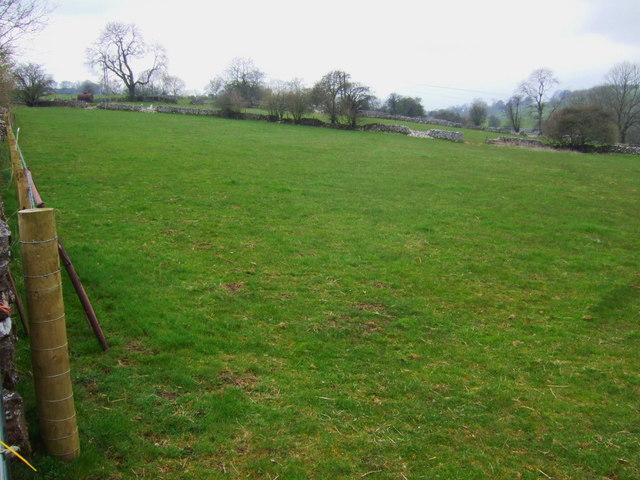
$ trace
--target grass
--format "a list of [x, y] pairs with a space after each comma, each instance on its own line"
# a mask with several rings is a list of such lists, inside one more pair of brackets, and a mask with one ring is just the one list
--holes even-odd
[[[584, 155], [460, 144], [386, 134], [342, 131], [210, 118], [48, 108], [17, 110], [21, 147], [47, 204], [58, 209], [58, 230], [87, 288], [113, 349], [102, 354], [67, 283], [65, 289], [73, 373], [83, 453], [75, 462], [63, 465], [39, 453], [33, 458], [38, 474], [16, 464], [15, 478], [130, 479], [134, 478], [389, 479], [635, 479], [640, 477], [640, 414], [638, 233], [640, 162], [637, 157]], [[32, 432], [38, 434], [26, 341], [19, 353]], [[6, 191], [6, 210], [16, 209], [13, 191]]]

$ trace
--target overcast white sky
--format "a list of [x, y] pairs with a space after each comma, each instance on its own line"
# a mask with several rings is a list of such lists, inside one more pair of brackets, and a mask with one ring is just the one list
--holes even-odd
[[298, 76], [310, 86], [329, 70], [346, 70], [354, 80], [369, 85], [377, 96], [384, 98], [391, 92], [421, 97], [427, 110], [471, 102], [474, 98], [505, 99], [532, 70], [543, 67], [552, 69], [561, 82], [560, 88], [579, 89], [599, 84], [608, 70], [620, 61], [640, 62], [640, 0], [539, 0], [520, 2], [509, 0], [398, 0], [391, 2], [368, 0], [245, 0], [241, 1], [155, 0], [49, 0], [56, 5], [44, 30], [22, 43], [20, 60], [41, 63], [56, 81], [98, 79], [85, 65], [85, 49], [97, 39], [106, 22], [115, 21], [137, 24], [146, 41], [158, 41], [168, 52], [170, 74], [183, 78], [188, 89], [202, 92], [208, 81], [223, 72], [233, 57], [250, 57], [269, 79], [288, 80]]

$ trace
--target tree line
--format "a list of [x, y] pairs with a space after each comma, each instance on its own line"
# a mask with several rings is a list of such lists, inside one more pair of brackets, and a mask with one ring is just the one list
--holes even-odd
[[[525, 118], [530, 115], [535, 122], [535, 131], [546, 134], [560, 142], [626, 142], [630, 139], [640, 142], [640, 65], [627, 62], [614, 66], [606, 76], [604, 83], [591, 89], [577, 92], [555, 90], [559, 82], [551, 70], [543, 68], [537, 69], [518, 85], [514, 93], [506, 102], [498, 101], [490, 106], [480, 99], [462, 107], [425, 112], [420, 98], [403, 96], [393, 92], [384, 102], [375, 97], [368, 86], [354, 80], [347, 72], [336, 70], [327, 73], [311, 87], [306, 87], [300, 79], [267, 83], [265, 74], [249, 58], [235, 58], [222, 74], [212, 79], [205, 87], [206, 96], [228, 117], [238, 116], [247, 107], [265, 108], [274, 119], [281, 120], [287, 117], [298, 123], [309, 111], [320, 110], [328, 116], [330, 123], [354, 127], [364, 111], [371, 110], [409, 117], [428, 116], [467, 125], [499, 127], [505, 123], [515, 133], [521, 132]], [[146, 42], [136, 25], [110, 22], [105, 27], [95, 42], [86, 49], [86, 64], [102, 77], [99, 83], [88, 81], [73, 85], [64, 81], [59, 90], [75, 89], [87, 93], [118, 93], [124, 91], [130, 100], [159, 95], [176, 97], [184, 93], [185, 83], [180, 78], [169, 74], [166, 50], [159, 44]], [[44, 95], [53, 91], [54, 81], [39, 65], [25, 64], [12, 68], [12, 76], [18, 97], [28, 105], [34, 104]], [[25, 30], [36, 28], [42, 21], [41, 1], [36, 0], [0, 0], [0, 4], [9, 3], [22, 8], [16, 18], [21, 18]], [[10, 52], [10, 46], [16, 35], [15, 30], [9, 29], [3, 33], [2, 26], [7, 24], [0, 19], [0, 51]]]
[[626, 143], [631, 139], [640, 142], [640, 64], [622, 62], [611, 68], [605, 76], [603, 83], [589, 89], [576, 91], [560, 90], [551, 95], [552, 90], [560, 83], [552, 71], [547, 69], [535, 69], [529, 77], [520, 84], [505, 106], [505, 113], [512, 129], [516, 132], [521, 130], [525, 102], [529, 101], [533, 109], [537, 131], [553, 139], [558, 143], [576, 146], [588, 143]]

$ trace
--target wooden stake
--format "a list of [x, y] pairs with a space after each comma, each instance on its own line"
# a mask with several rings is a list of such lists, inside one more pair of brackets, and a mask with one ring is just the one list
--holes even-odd
[[[104, 351], [109, 350], [109, 346], [88, 296], [68, 254], [60, 240], [58, 240], [58, 247], [60, 258], [68, 274], [85, 312], [88, 324], [92, 329]], [[30, 190], [37, 208], [45, 208], [46, 206], [39, 193], [30, 171], [26, 169]]]
[[58, 248], [54, 210], [49, 208], [20, 210], [18, 215], [27, 303], [29, 308], [30, 338], [32, 350], [33, 373], [36, 392], [41, 433], [47, 452], [52, 455], [64, 460], [71, 460], [79, 454], [79, 440], [71, 380]]
[[16, 183], [18, 200], [20, 209], [31, 209], [31, 201], [30, 199], [28, 182], [27, 171], [23, 169], [19, 169], [15, 174]]
[[32, 176], [31, 172], [27, 167], [26, 172], [28, 187], [32, 199], [34, 203], [34, 207], [38, 208], [42, 208], [46, 207], [46, 206], [39, 193]]
[[58, 240], [58, 247], [59, 255], [80, 300], [86, 315], [87, 321], [91, 329], [92, 329], [104, 351], [109, 350], [109, 346], [96, 315], [88, 296], [70, 258], [61, 242]]

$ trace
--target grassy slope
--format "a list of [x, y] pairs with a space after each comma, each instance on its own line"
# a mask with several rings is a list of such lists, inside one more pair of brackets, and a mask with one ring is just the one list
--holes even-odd
[[[102, 355], [67, 284], [66, 296], [83, 454], [76, 463], [62, 466], [42, 456], [35, 459], [42, 477], [18, 467], [17, 478], [317, 478], [496, 478], [639, 478], [640, 420], [638, 229], [640, 163], [635, 157], [582, 155], [457, 144], [376, 133], [349, 132], [207, 118], [95, 111], [27, 109], [17, 112], [23, 150], [46, 203], [58, 209], [59, 231], [87, 287], [113, 348]], [[25, 383], [28, 406], [33, 409], [33, 397]], [[20, 353], [27, 372], [26, 344]]]

